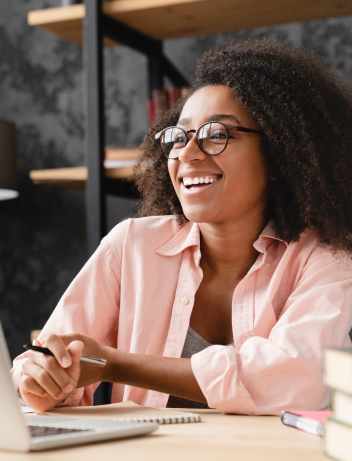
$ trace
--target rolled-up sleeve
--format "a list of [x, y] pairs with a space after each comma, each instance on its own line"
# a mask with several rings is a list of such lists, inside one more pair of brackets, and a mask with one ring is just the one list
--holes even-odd
[[[73, 332], [77, 332], [91, 337], [101, 344], [116, 348], [118, 326], [120, 295], [120, 276], [121, 262], [116, 252], [112, 250], [109, 241], [112, 238], [123, 243], [129, 221], [125, 221], [114, 229], [113, 236], [104, 238], [100, 246], [88, 261], [70, 285], [59, 302], [40, 334], [39, 340], [51, 334], [67, 334]], [[60, 405], [92, 405], [94, 392], [99, 383], [82, 388], [76, 389], [72, 395]], [[14, 366], [12, 370], [12, 376], [17, 389], [22, 372], [22, 366], [25, 359], [23, 354], [14, 360]]]
[[254, 336], [247, 339], [240, 348], [224, 346], [212, 346], [192, 356], [191, 362], [194, 374], [210, 406], [227, 413], [258, 415], [279, 415], [282, 410], [323, 410], [329, 406], [329, 393], [323, 382], [322, 358], [324, 345], [337, 347], [350, 346], [351, 342], [348, 335], [352, 325], [351, 305], [352, 295], [351, 261], [346, 257], [340, 258], [318, 248], [308, 260], [292, 293], [282, 307], [277, 323], [271, 330], [268, 338]]

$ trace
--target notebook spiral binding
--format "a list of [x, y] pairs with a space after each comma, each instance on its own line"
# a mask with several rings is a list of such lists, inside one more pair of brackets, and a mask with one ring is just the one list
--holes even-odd
[[129, 418], [120, 418], [119, 421], [130, 422], [149, 422], [161, 424], [175, 424], [201, 422], [201, 417], [197, 414], [187, 414], [180, 416], [168, 416], [170, 417], [164, 416], [149, 417]]

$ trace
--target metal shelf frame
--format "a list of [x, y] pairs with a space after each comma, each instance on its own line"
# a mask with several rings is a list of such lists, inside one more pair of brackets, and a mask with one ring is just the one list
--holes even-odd
[[[106, 235], [107, 228], [106, 205], [106, 194], [114, 192], [114, 183], [104, 176], [104, 149], [105, 145], [104, 132], [104, 97], [103, 74], [103, 37], [110, 38], [146, 55], [148, 60], [148, 98], [152, 99], [152, 90], [163, 88], [163, 76], [167, 76], [175, 86], [188, 86], [188, 82], [163, 53], [162, 42], [151, 38], [127, 26], [104, 14], [102, 10], [102, 0], [85, 0], [84, 40], [85, 84], [85, 100], [87, 116], [86, 123], [86, 149], [88, 172], [86, 195], [88, 250], [90, 256], [98, 247], [102, 238]], [[96, 392], [95, 403], [102, 404], [110, 403], [111, 397], [111, 384], [103, 383]], [[126, 196], [128, 192], [124, 190], [122, 195]], [[129, 187], [125, 184], [125, 189]]]
[[88, 174], [86, 197], [88, 240], [88, 251], [90, 255], [96, 250], [106, 233], [106, 204], [105, 195], [114, 189], [104, 175], [104, 166], [103, 168], [105, 142], [104, 137], [104, 98], [103, 75], [103, 36], [129, 47], [146, 55], [148, 60], [149, 99], [151, 99], [153, 89], [163, 88], [163, 77], [167, 76], [176, 87], [188, 86], [188, 82], [163, 53], [162, 41], [153, 39], [131, 28], [104, 14], [102, 10], [102, 0], [85, 0], [84, 41], [85, 73], [86, 82], [85, 91], [87, 117], [86, 128], [86, 146]]

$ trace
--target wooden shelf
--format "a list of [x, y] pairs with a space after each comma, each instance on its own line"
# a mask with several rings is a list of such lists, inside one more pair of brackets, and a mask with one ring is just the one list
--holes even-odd
[[[174, 38], [230, 32], [238, 30], [298, 21], [306, 21], [352, 14], [352, 2], [347, 0], [242, 0], [190, 0], [116, 0], [102, 3], [104, 13], [137, 30], [152, 38], [161, 40]], [[29, 25], [40, 27], [54, 33], [67, 40], [77, 44], [82, 44], [82, 21], [85, 15], [85, 6], [81, 4], [71, 6], [33, 11], [28, 14], [28, 21]], [[111, 40], [105, 39], [105, 46], [116, 44]]]
[[[84, 190], [88, 176], [88, 171], [86, 167], [73, 167], [69, 168], [61, 168], [38, 170], [32, 170], [29, 174], [30, 178], [34, 184], [44, 184], [64, 188], [79, 190]], [[129, 148], [105, 148], [105, 159], [111, 161], [132, 160], [137, 158], [140, 150], [134, 146]], [[120, 180], [129, 179], [132, 173], [133, 167], [132, 165], [115, 168], [105, 168], [105, 175], [107, 178]]]
[[[62, 168], [38, 170], [32, 170], [29, 174], [30, 178], [34, 184], [49, 185], [62, 188], [78, 190], [85, 190], [87, 178], [88, 178], [88, 171], [86, 167], [72, 167], [70, 168]], [[107, 178], [123, 180], [124, 179], [128, 180], [132, 173], [133, 167], [125, 167], [109, 169], [105, 169], [105, 175]]]

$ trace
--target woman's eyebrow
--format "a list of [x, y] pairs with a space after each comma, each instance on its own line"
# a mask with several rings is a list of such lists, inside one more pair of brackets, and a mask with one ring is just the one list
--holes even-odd
[[[233, 122], [237, 125], [241, 126], [241, 123], [236, 116], [229, 114], [212, 114], [206, 118], [206, 121], [218, 121], [229, 120]], [[184, 119], [180, 119], [177, 123], [177, 126], [182, 125], [187, 125], [191, 124], [191, 118], [182, 118]]]
[[186, 125], [190, 123], [191, 121], [191, 119], [189, 118], [184, 118], [180, 120], [179, 120], [176, 125], [177, 126], [182, 125]]
[[207, 116], [207, 121], [217, 121], [230, 120], [233, 122], [237, 125], [241, 126], [241, 123], [236, 116], [228, 114], [213, 114], [208, 117]]

